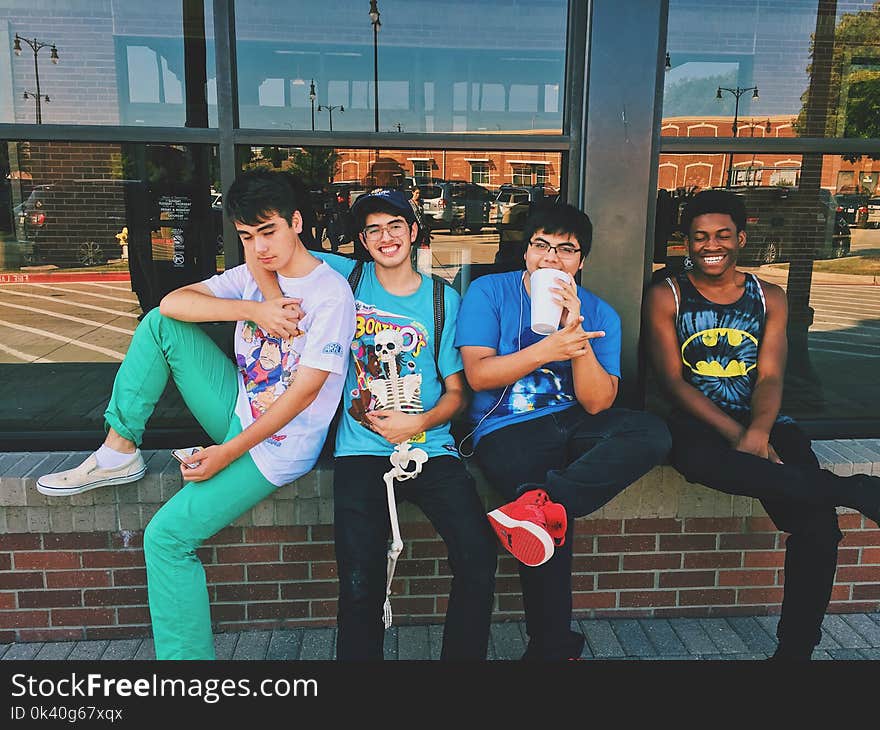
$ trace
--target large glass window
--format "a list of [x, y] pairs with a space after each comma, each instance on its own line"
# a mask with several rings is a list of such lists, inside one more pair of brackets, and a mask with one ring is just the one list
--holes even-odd
[[[123, 359], [138, 321], [171, 289], [209, 277], [223, 267], [222, 212], [218, 204], [216, 151], [213, 147], [108, 143], [69, 143], [9, 140], [0, 142], [0, 401], [7, 405], [0, 416], [0, 432], [102, 431], [104, 410], [118, 364]], [[151, 422], [154, 427], [197, 428], [172, 386]]]
[[566, 0], [543, 0], [527, 3], [516, 0], [478, 0], [462, 7], [426, 0], [379, 0], [380, 26], [375, 36], [365, 0], [342, 0], [332, 3], [332, 15], [326, 2], [308, 0], [292, 3], [281, 0], [257, 0], [236, 6], [236, 26], [240, 120], [242, 127], [376, 131], [376, 110], [378, 106], [378, 131], [421, 132], [526, 131], [537, 134], [560, 134], [562, 117], [567, 8]]
[[660, 160], [660, 188], [657, 203], [655, 270], [666, 264], [677, 270], [686, 252], [677, 219], [682, 206], [696, 191], [708, 187], [724, 187], [724, 170], [731, 156], [735, 170], [763, 171], [763, 176], [748, 185], [735, 182], [730, 188], [743, 198], [747, 211], [747, 243], [740, 258], [743, 269], [786, 289], [789, 305], [789, 353], [783, 412], [801, 419], [875, 419], [880, 401], [880, 382], [876, 376], [880, 363], [880, 288], [876, 285], [880, 271], [880, 190], [853, 192], [853, 181], [873, 181], [880, 170], [880, 162], [865, 155], [796, 155], [762, 154], [751, 155], [697, 154], [662, 154]]
[[0, 6], [0, 22], [6, 30], [3, 39], [6, 72], [0, 75], [0, 121], [10, 123], [129, 125], [188, 127], [216, 126], [216, 78], [214, 58], [212, 3], [201, 0], [156, 0], [146, 3], [82, 0], [60, 3], [37, 3], [14, 0]]

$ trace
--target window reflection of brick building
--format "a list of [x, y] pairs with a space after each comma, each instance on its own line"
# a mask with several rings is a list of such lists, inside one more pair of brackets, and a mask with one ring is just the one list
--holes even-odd
[[[661, 154], [658, 172], [658, 188], [668, 190], [715, 187], [726, 185], [728, 167], [732, 160], [733, 172], [730, 183], [735, 186], [798, 186], [802, 162], [800, 154], [754, 152], [714, 153]], [[864, 157], [853, 162], [838, 156], [827, 159], [822, 172], [821, 186], [833, 192], [862, 192], [875, 195], [880, 183], [880, 161]], [[729, 117], [667, 117], [662, 120], [661, 137], [698, 137], [719, 138], [730, 137], [731, 121]], [[739, 120], [737, 134], [740, 139], [791, 138], [798, 136], [793, 126], [797, 117], [790, 115], [748, 117]]]
[[431, 178], [468, 181], [495, 190], [503, 184], [528, 186], [542, 184], [558, 189], [560, 182], [560, 153], [525, 152], [422, 150], [383, 150], [377, 155], [374, 150], [340, 148], [334, 181], [358, 182], [366, 187], [377, 186], [407, 187], [429, 182]]

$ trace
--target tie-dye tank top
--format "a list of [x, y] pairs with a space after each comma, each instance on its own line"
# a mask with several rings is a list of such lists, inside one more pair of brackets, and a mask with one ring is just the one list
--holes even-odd
[[684, 272], [676, 274], [678, 292], [671, 279], [666, 280], [673, 291], [676, 301], [676, 329], [681, 356], [683, 377], [729, 415], [740, 418], [747, 416], [750, 411], [752, 395], [757, 378], [757, 361], [766, 315], [766, 304], [761, 286], [754, 275], [747, 273], [744, 293], [737, 301], [729, 304], [719, 304], [708, 300], [698, 291]]

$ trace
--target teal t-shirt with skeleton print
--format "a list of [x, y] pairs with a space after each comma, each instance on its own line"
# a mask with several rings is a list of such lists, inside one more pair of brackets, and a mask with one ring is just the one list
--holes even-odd
[[[337, 431], [335, 456], [389, 455], [395, 446], [366, 426], [363, 416], [367, 411], [396, 410], [408, 413], [418, 413], [432, 409], [442, 394], [442, 379], [464, 369], [459, 352], [454, 346], [455, 325], [461, 298], [452, 287], [445, 287], [445, 318], [438, 359], [434, 359], [433, 279], [423, 275], [420, 288], [409, 296], [396, 296], [388, 293], [376, 278], [375, 263], [367, 262], [355, 293], [356, 323], [343, 396], [343, 408]], [[444, 455], [459, 456], [447, 422], [413, 438], [409, 442], [425, 451], [429, 457]], [[316, 254], [347, 278], [356, 264], [354, 260], [329, 254]]]

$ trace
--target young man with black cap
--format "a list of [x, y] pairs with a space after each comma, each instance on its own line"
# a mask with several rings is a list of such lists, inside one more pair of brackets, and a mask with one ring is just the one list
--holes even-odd
[[[441, 659], [478, 660], [486, 658], [494, 589], [496, 549], [474, 482], [458, 456], [449, 421], [467, 406], [462, 360], [454, 345], [459, 296], [449, 285], [435, 291], [435, 280], [412, 269], [410, 251], [420, 232], [412, 206], [401, 191], [378, 189], [359, 197], [350, 209], [358, 237], [372, 259], [363, 263], [330, 254], [317, 254], [350, 280], [355, 291], [356, 327], [335, 445], [334, 503], [335, 545], [340, 588], [338, 608], [337, 658], [341, 660], [383, 659], [383, 603], [386, 597], [386, 557], [390, 520], [383, 476], [392, 468], [389, 459], [397, 444], [407, 441], [429, 456], [418, 477], [396, 484], [396, 498], [418, 504], [446, 543], [453, 576], [445, 624]], [[258, 279], [267, 297], [279, 295], [270, 275]], [[435, 311], [437, 296], [442, 296], [443, 324], [438, 332]]]

